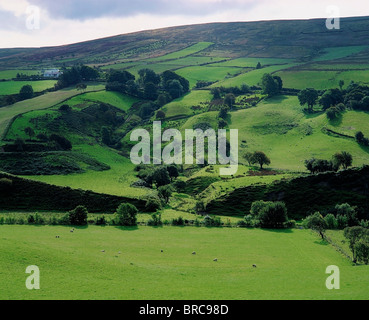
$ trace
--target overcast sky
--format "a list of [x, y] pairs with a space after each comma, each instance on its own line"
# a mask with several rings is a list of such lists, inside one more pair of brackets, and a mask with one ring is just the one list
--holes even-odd
[[0, 48], [53, 46], [73, 43], [137, 31], [173, 26], [213, 22], [248, 21], [284, 19], [296, 19], [327, 18], [333, 15], [328, 8], [333, 6], [339, 10], [339, 16], [343, 17], [356, 16], [369, 16], [369, 0], [221, 0], [75, 0], [0, 0]]

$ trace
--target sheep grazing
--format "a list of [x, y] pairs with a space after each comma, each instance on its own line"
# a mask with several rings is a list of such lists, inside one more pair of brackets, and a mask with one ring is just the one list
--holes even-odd
[[193, 252], [192, 255], [196, 255], [196, 252]]
[[218, 259], [215, 259], [212, 261], [217, 262], [218, 262]]
[[61, 236], [56, 236], [57, 239], [61, 238], [59, 237]]
[[161, 250], [161, 253], [165, 252], [163, 251], [165, 250]]
[[253, 268], [257, 268], [257, 267], [254, 263]]
[[103, 253], [105, 253], [105, 250], [100, 251]]

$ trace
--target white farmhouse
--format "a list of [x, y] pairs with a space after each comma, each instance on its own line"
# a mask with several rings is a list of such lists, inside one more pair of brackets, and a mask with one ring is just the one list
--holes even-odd
[[59, 78], [59, 76], [63, 73], [58, 69], [48, 69], [50, 70], [45, 70], [44, 73], [44, 77], [51, 78]]

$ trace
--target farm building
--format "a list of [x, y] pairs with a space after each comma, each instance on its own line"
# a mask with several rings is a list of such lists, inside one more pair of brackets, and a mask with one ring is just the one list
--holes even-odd
[[43, 74], [44, 74], [44, 77], [51, 78], [57, 78], [63, 73], [58, 69], [48, 69], [50, 70], [45, 70]]

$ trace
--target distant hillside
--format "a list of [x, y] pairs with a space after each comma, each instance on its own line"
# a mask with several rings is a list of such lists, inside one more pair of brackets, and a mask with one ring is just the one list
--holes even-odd
[[[75, 63], [104, 64], [159, 56], [180, 50], [199, 42], [210, 42], [214, 44], [206, 50], [207, 54], [213, 56], [221, 55], [231, 57], [239, 57], [243, 56], [293, 58], [308, 60], [319, 54], [321, 48], [349, 46], [369, 45], [369, 17], [342, 18], [340, 30], [327, 30], [324, 19], [281, 21], [240, 22], [230, 23], [216, 23], [175, 27], [127, 34], [86, 42], [56, 47], [50, 47], [35, 49], [0, 49], [0, 69], [33, 65], [34, 66], [61, 64], [69, 65]], [[361, 57], [366, 60], [367, 55]]]

